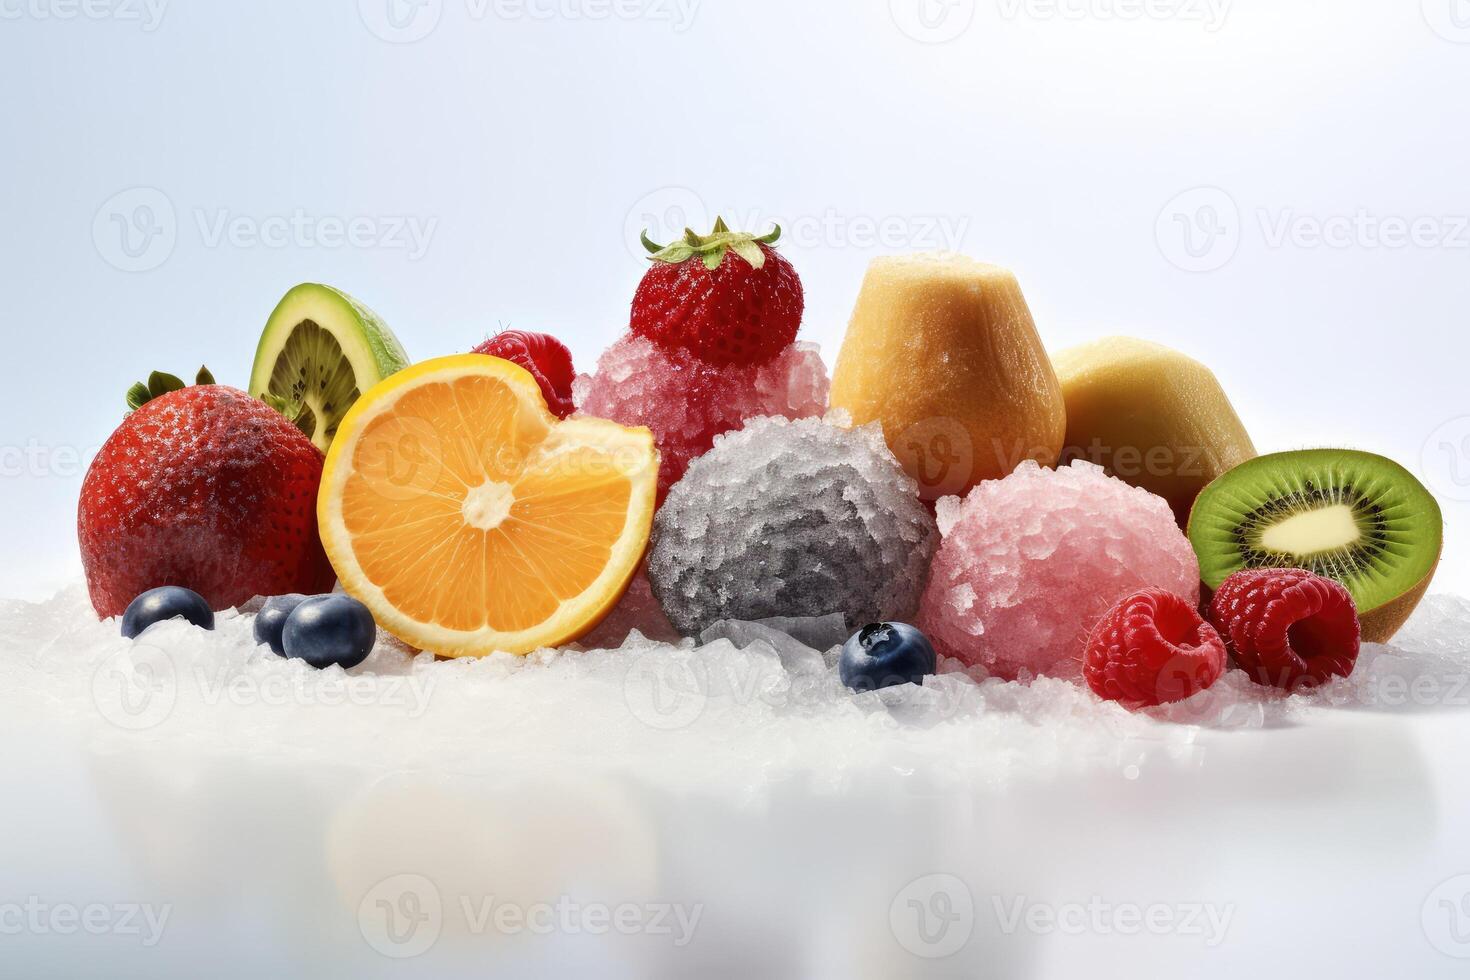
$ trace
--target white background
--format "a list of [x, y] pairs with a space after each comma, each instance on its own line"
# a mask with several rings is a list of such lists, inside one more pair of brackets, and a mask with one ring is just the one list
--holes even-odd
[[[950, 246], [1016, 268], [1051, 348], [1109, 333], [1137, 334], [1182, 348], [1216, 369], [1263, 451], [1318, 445], [1355, 446], [1391, 455], [1423, 475], [1445, 502], [1449, 540], [1439, 590], [1470, 590], [1470, 441], [1470, 403], [1463, 386], [1470, 252], [1465, 167], [1470, 147], [1470, 3], [1446, 0], [867, 0], [827, 4], [761, 0], [369, 0], [359, 3], [0, 0], [0, 270], [0, 313], [9, 370], [0, 391], [1, 595], [41, 596], [77, 574], [74, 507], [84, 461], [120, 418], [126, 386], [156, 367], [184, 374], [206, 361], [222, 381], [244, 384], [260, 328], [281, 292], [303, 279], [336, 283], [378, 309], [417, 358], [465, 350], [501, 325], [549, 330], [567, 339], [585, 369], [622, 328], [642, 265], [635, 238], [644, 223], [664, 235], [723, 213], [749, 224], [780, 220], [809, 297], [805, 330], [832, 361], [866, 263], [877, 254]], [[351, 219], [362, 219], [356, 244], [333, 239]]]

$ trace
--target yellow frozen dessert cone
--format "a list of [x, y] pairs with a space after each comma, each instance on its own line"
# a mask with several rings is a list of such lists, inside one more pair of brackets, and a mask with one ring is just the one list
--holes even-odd
[[1004, 477], [1028, 458], [1049, 467], [1057, 462], [1064, 440], [1065, 414], [1061, 390], [1015, 276], [1006, 269], [961, 257], [921, 255], [876, 259], [869, 267], [832, 379], [831, 405], [849, 412], [855, 424], [881, 422], [889, 446], [919, 486], [924, 499], [963, 493], [981, 480]]
[[1205, 365], [1167, 347], [1134, 338], [1110, 337], [1060, 352], [1053, 358], [1066, 400], [1067, 422], [1066, 455], [1102, 465], [1113, 475], [1168, 500], [1182, 526], [1186, 523], [1195, 498], [1213, 479], [1257, 455], [1253, 443], [1215, 375]]

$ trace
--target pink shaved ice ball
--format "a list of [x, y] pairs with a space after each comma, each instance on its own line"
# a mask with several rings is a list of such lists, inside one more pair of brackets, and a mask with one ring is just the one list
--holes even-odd
[[1092, 628], [1113, 604], [1140, 588], [1157, 586], [1198, 605], [1201, 584], [1197, 558], [1166, 500], [1107, 475], [1102, 468], [1082, 460], [1052, 471], [1028, 461], [1004, 479], [982, 482], [962, 501], [946, 497], [937, 508], [942, 539], [923, 598], [917, 622], [940, 652], [1007, 680], [1042, 675], [1079, 681], [1086, 642]]
[[573, 391], [581, 412], [627, 425], [646, 425], [653, 433], [661, 455], [659, 498], [681, 477], [692, 460], [708, 451], [717, 435], [740, 428], [747, 419], [760, 416], [781, 416], [792, 420], [825, 414], [830, 383], [816, 344], [792, 343], [773, 359], [763, 364], [716, 366], [683, 351], [664, 351], [648, 340], [626, 334], [601, 355], [595, 374], [578, 378]]

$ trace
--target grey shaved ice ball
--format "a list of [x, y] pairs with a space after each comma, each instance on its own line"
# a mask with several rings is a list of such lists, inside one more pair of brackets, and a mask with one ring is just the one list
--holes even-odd
[[759, 620], [774, 617], [816, 617], [840, 612], [854, 628], [870, 622], [909, 619], [915, 613], [939, 536], [933, 516], [917, 496], [917, 488], [888, 449], [877, 426], [850, 428], [817, 419], [757, 418], [740, 430], [717, 437], [712, 450], [694, 461], [682, 479], [674, 485], [655, 519], [648, 568], [653, 591], [671, 621], [685, 635], [695, 635], [720, 620]]

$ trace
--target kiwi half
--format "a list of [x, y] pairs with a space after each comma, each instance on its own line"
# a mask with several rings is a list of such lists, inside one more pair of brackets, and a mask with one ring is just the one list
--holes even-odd
[[1365, 641], [1386, 643], [1401, 627], [1426, 592], [1442, 552], [1442, 514], [1433, 496], [1408, 470], [1386, 458], [1361, 451], [1320, 449], [1270, 454], [1244, 463], [1212, 481], [1194, 502], [1187, 533], [1199, 559], [1203, 583], [1213, 590], [1237, 570], [1267, 567], [1299, 567], [1338, 581], [1350, 591], [1358, 608]]
[[281, 410], [324, 452], [328, 449], [343, 417], [362, 392], [410, 363], [399, 341], [377, 315], [358, 300], [328, 285], [305, 283], [291, 289], [273, 311], [258, 345], [249, 391]]

